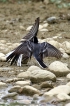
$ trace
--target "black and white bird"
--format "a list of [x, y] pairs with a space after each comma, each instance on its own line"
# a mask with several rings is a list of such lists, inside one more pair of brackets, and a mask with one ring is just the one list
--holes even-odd
[[23, 41], [22, 42], [17, 48], [12, 51], [13, 52], [8, 53], [6, 57], [7, 57], [7, 61], [10, 60], [11, 60], [11, 65], [15, 62], [17, 62], [17, 66], [21, 66], [22, 57], [24, 61], [29, 59], [30, 58], [31, 59], [32, 54], [40, 65], [41, 66], [44, 68], [46, 68], [47, 67], [45, 63], [43, 62], [43, 58], [46, 57], [54, 57], [58, 58], [62, 57], [62, 53], [56, 48], [52, 45], [46, 42], [40, 43], [38, 43], [37, 32], [38, 34], [39, 22], [39, 16], [35, 21], [34, 25], [33, 26], [29, 32], [24, 38], [23, 36]]

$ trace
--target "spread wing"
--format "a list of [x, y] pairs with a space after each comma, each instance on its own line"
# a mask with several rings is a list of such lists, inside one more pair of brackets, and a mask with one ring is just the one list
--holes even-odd
[[24, 40], [28, 40], [32, 41], [34, 37], [36, 38], [38, 32], [39, 24], [39, 16], [38, 19], [37, 17], [33, 26], [30, 30], [28, 34], [22, 38], [22, 43]]
[[52, 57], [61, 58], [62, 56], [62, 52], [57, 49], [57, 48], [50, 44], [46, 42], [45, 42], [41, 44], [43, 45], [43, 47], [41, 46], [43, 49], [42, 48], [43, 57]]
[[[32, 49], [28, 47], [28, 41], [26, 41], [21, 44], [15, 49], [11, 52], [6, 55], [6, 59], [7, 61], [11, 60], [11, 66], [14, 62], [18, 61], [16, 62], [20, 61], [21, 63], [22, 59], [22, 54], [23, 56], [24, 61], [27, 59], [31, 58], [32, 53], [31, 53], [30, 49]], [[18, 63], [17, 62], [17, 64], [18, 64]]]

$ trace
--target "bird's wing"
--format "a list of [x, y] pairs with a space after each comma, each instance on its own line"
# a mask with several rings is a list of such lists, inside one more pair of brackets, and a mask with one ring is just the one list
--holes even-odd
[[45, 42], [40, 45], [43, 45], [43, 47], [41, 46], [43, 49], [42, 48], [43, 57], [52, 57], [61, 58], [62, 56], [62, 52], [57, 49], [57, 48], [50, 44], [46, 42]]
[[32, 53], [31, 52], [30, 50], [32, 49], [28, 46], [28, 41], [25, 41], [21, 44], [15, 49], [11, 52], [9, 53], [8, 54], [6, 57], [7, 62], [9, 60], [11, 60], [11, 66], [14, 62], [19, 61], [19, 58], [22, 53], [23, 55], [24, 60], [27, 59], [29, 59], [30, 58]]
[[32, 41], [34, 37], [36, 37], [38, 32], [39, 24], [39, 16], [38, 19], [37, 17], [33, 26], [30, 30], [28, 34], [27, 35], [23, 37], [21, 42], [25, 41], [23, 40], [28, 40]]

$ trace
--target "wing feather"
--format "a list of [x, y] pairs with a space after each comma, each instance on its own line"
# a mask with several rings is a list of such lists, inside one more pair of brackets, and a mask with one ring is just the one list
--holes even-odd
[[62, 56], [61, 50], [60, 52], [57, 48], [50, 44], [45, 42], [46, 44], [43, 49], [44, 52], [43, 53], [44, 57], [52, 57], [61, 58]]
[[31, 54], [31, 50], [30, 52], [27, 45], [28, 45], [28, 42], [26, 41], [24, 42], [17, 47], [17, 48], [13, 50], [14, 51], [8, 54], [10, 55], [8, 55], [6, 60], [8, 61], [11, 60], [11, 66], [14, 62], [18, 61], [20, 55], [23, 54], [23, 57], [24, 61], [27, 59], [31, 58], [32, 52]]
[[32, 41], [34, 37], [36, 37], [38, 32], [39, 24], [39, 16], [38, 19], [37, 17], [33, 26], [27, 35], [22, 38], [22, 43], [24, 40], [28, 40]]

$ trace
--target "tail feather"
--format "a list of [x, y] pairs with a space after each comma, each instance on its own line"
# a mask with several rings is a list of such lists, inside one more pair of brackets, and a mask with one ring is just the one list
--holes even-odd
[[19, 57], [19, 55], [15, 55], [12, 60], [11, 63], [11, 65], [16, 62], [17, 62], [17, 61]]
[[6, 61], [7, 61], [11, 60], [14, 56], [14, 51], [12, 51], [7, 54], [6, 55]]
[[19, 56], [17, 53], [16, 56], [14, 52], [16, 51], [12, 51], [7, 54], [6, 55], [6, 61], [11, 61], [11, 65], [18, 60]]

